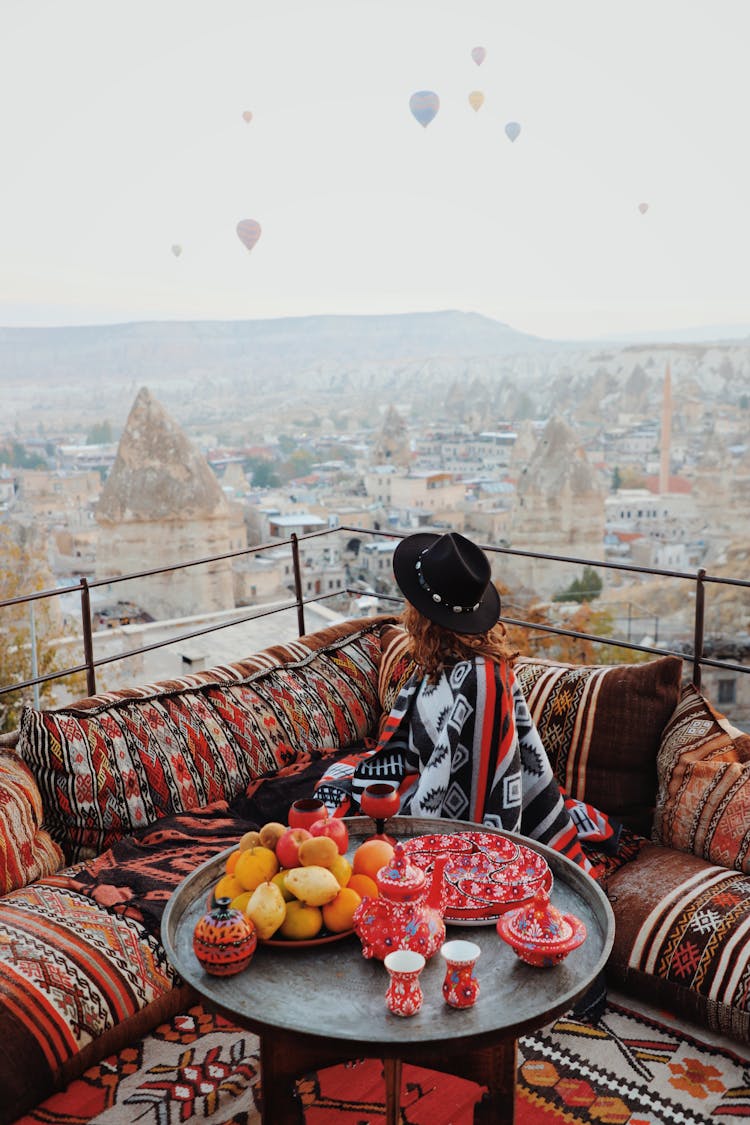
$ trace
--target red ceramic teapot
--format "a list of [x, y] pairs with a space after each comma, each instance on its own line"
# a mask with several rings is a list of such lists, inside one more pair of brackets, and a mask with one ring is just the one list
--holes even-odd
[[444, 855], [435, 858], [430, 878], [418, 867], [408, 864], [402, 845], [396, 844], [392, 861], [377, 872], [376, 879], [379, 891], [379, 898], [364, 898], [353, 914], [353, 926], [362, 943], [362, 954], [367, 958], [373, 957], [383, 960], [388, 953], [398, 949], [408, 949], [421, 954], [427, 959], [434, 954], [445, 940], [443, 872], [449, 857]]

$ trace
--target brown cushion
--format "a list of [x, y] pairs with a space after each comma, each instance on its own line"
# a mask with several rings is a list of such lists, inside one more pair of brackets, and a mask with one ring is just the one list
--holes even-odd
[[0, 751], [0, 894], [5, 894], [54, 872], [63, 864], [63, 855], [60, 848], [40, 826], [43, 814], [41, 796], [31, 771], [16, 754]]
[[663, 731], [679, 700], [682, 661], [676, 657], [665, 657], [639, 664], [581, 666], [521, 657], [514, 668], [559, 783], [572, 797], [587, 801], [645, 837], [650, 835], [657, 788], [656, 757]]
[[750, 876], [708, 864], [705, 860], [659, 845], [647, 844], [633, 861], [620, 868], [608, 881], [607, 891], [616, 919], [615, 943], [607, 966], [608, 981], [654, 1005], [661, 1005], [687, 1020], [705, 1025], [717, 1032], [750, 1042]]
[[663, 732], [657, 759], [659, 785], [654, 823], [654, 839], [673, 848], [692, 853], [717, 864], [750, 873], [750, 736], [736, 728], [701, 695], [693, 685], [685, 685], [679, 705]]
[[295, 759], [296, 755], [351, 745], [372, 732], [378, 716], [377, 677], [380, 660], [380, 619], [345, 623], [283, 647], [277, 646], [246, 661], [183, 681], [175, 681], [92, 698], [55, 710], [39, 711], [27, 706], [23, 713], [18, 750], [33, 771], [45, 804], [45, 825], [71, 861], [93, 857], [129, 832], [145, 827], [164, 817], [237, 797], [253, 779]]

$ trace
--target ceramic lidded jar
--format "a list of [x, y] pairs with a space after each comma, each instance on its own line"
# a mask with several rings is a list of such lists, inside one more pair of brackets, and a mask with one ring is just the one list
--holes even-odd
[[572, 914], [563, 914], [553, 906], [546, 892], [540, 888], [528, 905], [503, 915], [497, 922], [498, 933], [514, 950], [520, 959], [536, 967], [550, 967], [559, 963], [573, 950], [582, 944], [586, 937], [586, 929], [584, 923]]
[[364, 898], [355, 911], [353, 918], [354, 928], [362, 943], [362, 953], [367, 958], [373, 957], [383, 960], [390, 952], [400, 949], [412, 950], [427, 959], [437, 951], [445, 939], [445, 926], [443, 920], [443, 872], [448, 856], [436, 857], [430, 879], [419, 867], [408, 864], [402, 845], [396, 844], [392, 861], [377, 872], [376, 879], [379, 891], [379, 898]]
[[218, 976], [228, 976], [241, 972], [248, 966], [257, 946], [257, 934], [253, 922], [240, 911], [230, 908], [230, 898], [219, 898], [214, 907], [197, 922], [193, 935], [193, 947], [196, 957], [206, 972]]

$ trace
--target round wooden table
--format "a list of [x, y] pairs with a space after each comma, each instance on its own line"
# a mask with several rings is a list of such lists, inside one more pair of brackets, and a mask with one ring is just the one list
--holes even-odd
[[[482, 948], [475, 972], [481, 989], [477, 1005], [465, 1010], [450, 1009], [442, 1000], [443, 959], [435, 954], [419, 977], [425, 999], [419, 1014], [403, 1019], [389, 1013], [384, 998], [389, 976], [380, 961], [364, 959], [357, 935], [309, 948], [260, 946], [246, 971], [226, 979], [205, 974], [192, 951], [192, 934], [196, 923], [206, 909], [207, 897], [222, 873], [230, 848], [198, 867], [174, 892], [163, 915], [162, 938], [168, 958], [182, 977], [207, 1004], [261, 1037], [262, 1119], [264, 1125], [300, 1125], [305, 1116], [294, 1092], [295, 1081], [301, 1074], [353, 1059], [372, 1057], [384, 1059], [387, 1125], [398, 1123], [402, 1062], [458, 1075], [488, 1088], [475, 1109], [475, 1125], [513, 1125], [517, 1036], [546, 1024], [570, 1008], [604, 967], [614, 938], [614, 916], [602, 889], [573, 863], [547, 847], [511, 833], [498, 833], [534, 849], [546, 859], [554, 875], [551, 901], [561, 912], [576, 914], [587, 926], [587, 940], [560, 964], [543, 970], [525, 965], [498, 935], [494, 925], [448, 926], [447, 938], [469, 938]], [[387, 833], [399, 839], [438, 832], [489, 831], [486, 827], [459, 821], [396, 816], [387, 822]], [[374, 831], [369, 817], [349, 817], [350, 853]]]

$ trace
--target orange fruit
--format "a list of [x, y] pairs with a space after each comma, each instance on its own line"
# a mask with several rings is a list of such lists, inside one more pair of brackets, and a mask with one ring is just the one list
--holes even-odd
[[238, 860], [241, 853], [239, 849], [235, 849], [227, 858], [225, 866], [225, 871], [228, 876], [233, 874]]
[[353, 915], [361, 900], [360, 895], [347, 886], [341, 889], [334, 899], [322, 907], [323, 921], [327, 929], [333, 933], [339, 933], [352, 928], [353, 924]]
[[354, 853], [352, 865], [354, 875], [359, 874], [365, 874], [374, 880], [378, 871], [390, 862], [394, 854], [394, 847], [385, 840], [370, 839], [361, 844]]
[[361, 898], [370, 897], [375, 898], [380, 894], [376, 883], [370, 876], [360, 873], [351, 876], [346, 886], [359, 894]]
[[214, 896], [215, 900], [226, 897], [232, 900], [242, 893], [243, 889], [234, 874], [221, 876], [214, 889]]

